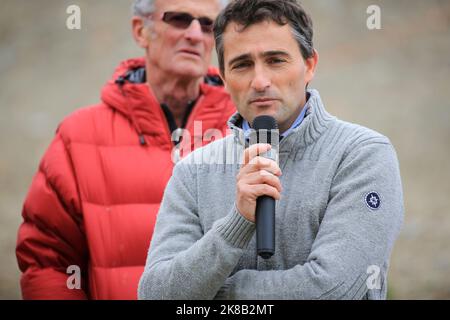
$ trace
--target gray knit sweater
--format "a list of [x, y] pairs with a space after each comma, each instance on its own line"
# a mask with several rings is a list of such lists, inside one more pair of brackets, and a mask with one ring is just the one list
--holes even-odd
[[398, 162], [394, 148], [387, 138], [369, 129], [339, 120], [326, 112], [317, 91], [310, 89], [306, 117], [302, 123], [279, 143], [279, 163], [283, 174], [280, 179], [283, 187], [281, 198], [276, 205], [276, 250], [274, 256], [266, 261], [257, 256], [255, 224], [242, 217], [237, 211], [234, 203], [236, 179], [245, 142], [240, 125], [242, 118], [238, 113], [231, 118], [229, 124], [234, 134], [198, 149], [177, 164], [166, 189], [157, 219], [144, 273], [139, 282], [138, 299], [386, 299], [387, 275], [390, 254], [403, 221], [403, 198]]

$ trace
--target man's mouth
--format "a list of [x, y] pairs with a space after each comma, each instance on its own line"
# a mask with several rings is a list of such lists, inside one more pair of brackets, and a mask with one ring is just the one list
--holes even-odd
[[272, 103], [279, 100], [274, 98], [270, 98], [266, 97], [268, 98], [259, 98], [250, 100], [250, 104], [262, 105], [267, 104], [268, 104]]
[[193, 55], [199, 57], [202, 55], [197, 51], [189, 49], [182, 49], [178, 51], [181, 53], [183, 53]]

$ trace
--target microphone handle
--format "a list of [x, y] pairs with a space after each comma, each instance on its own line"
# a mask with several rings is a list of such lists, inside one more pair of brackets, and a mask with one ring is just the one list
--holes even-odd
[[264, 259], [268, 259], [274, 254], [275, 250], [275, 199], [269, 196], [262, 196], [258, 197], [256, 207], [256, 225], [257, 247], [257, 254]]

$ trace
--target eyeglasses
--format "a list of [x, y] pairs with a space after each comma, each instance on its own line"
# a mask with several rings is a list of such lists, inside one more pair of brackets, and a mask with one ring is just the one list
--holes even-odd
[[176, 28], [181, 29], [187, 29], [191, 24], [193, 20], [198, 20], [201, 26], [202, 32], [206, 33], [210, 33], [213, 31], [213, 27], [214, 21], [207, 17], [201, 17], [197, 18], [188, 13], [180, 12], [172, 12], [164, 12], [162, 16], [162, 21]]

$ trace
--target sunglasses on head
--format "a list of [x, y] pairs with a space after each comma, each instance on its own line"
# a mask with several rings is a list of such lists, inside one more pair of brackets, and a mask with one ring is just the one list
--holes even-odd
[[180, 12], [165, 12], [162, 16], [162, 21], [170, 25], [179, 29], [187, 29], [191, 24], [193, 20], [198, 20], [200, 24], [201, 28], [204, 33], [210, 33], [213, 31], [213, 27], [214, 21], [207, 17], [201, 17], [197, 18], [188, 13]]

